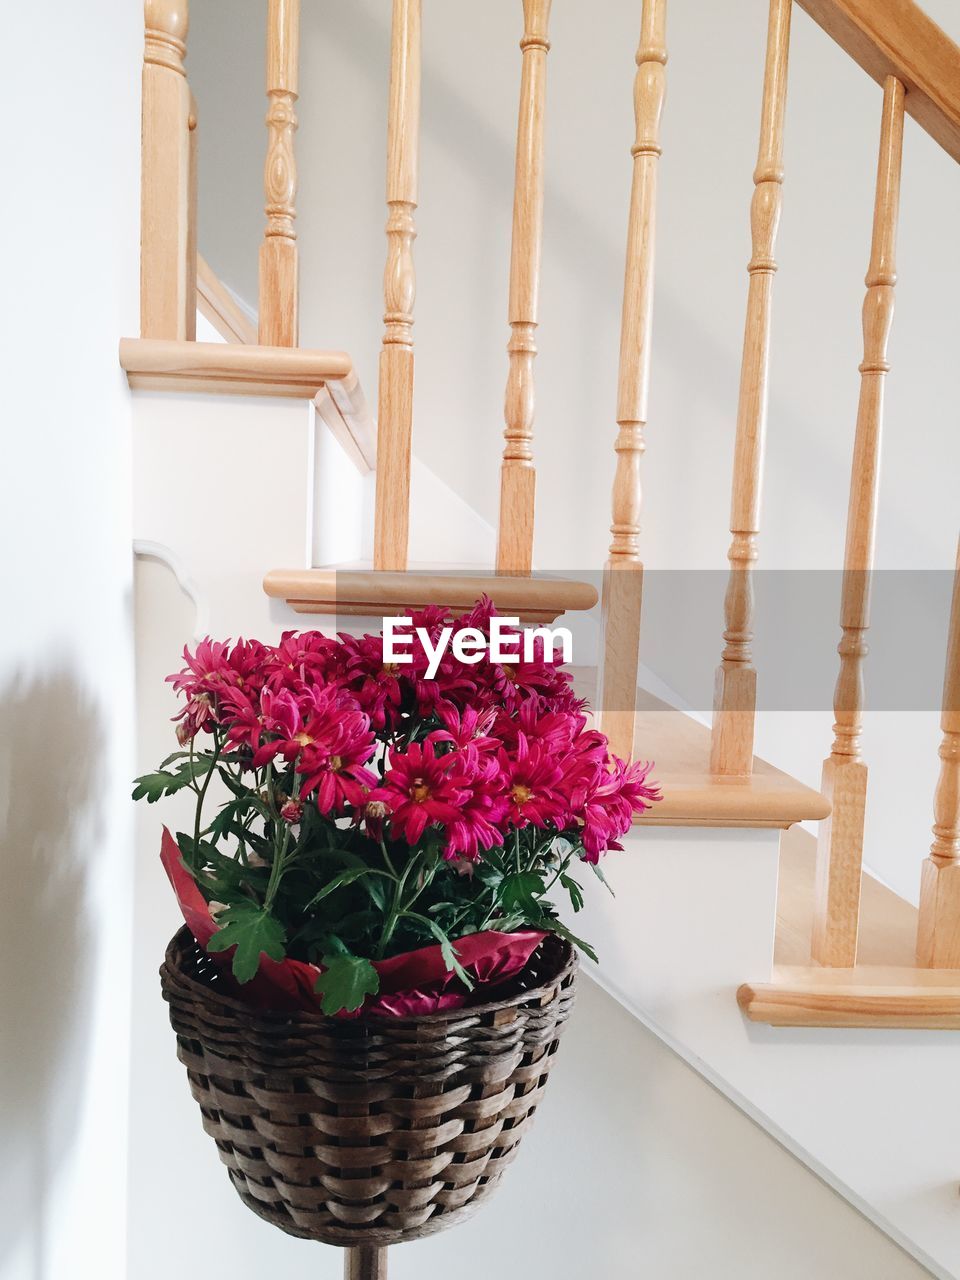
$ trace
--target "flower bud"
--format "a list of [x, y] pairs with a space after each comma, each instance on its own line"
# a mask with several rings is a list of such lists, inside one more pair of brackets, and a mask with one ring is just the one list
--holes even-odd
[[280, 816], [286, 822], [292, 825], [301, 821], [303, 810], [303, 805], [297, 800], [291, 798], [284, 803], [280, 810]]

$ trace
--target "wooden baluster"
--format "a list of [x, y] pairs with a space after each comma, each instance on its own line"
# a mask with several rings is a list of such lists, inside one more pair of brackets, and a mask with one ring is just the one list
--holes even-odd
[[550, 47], [547, 35], [552, 0], [523, 0], [524, 32], [521, 40], [522, 68], [516, 153], [508, 318], [511, 333], [508, 345], [509, 363], [504, 409], [506, 442], [502, 462], [497, 567], [501, 573], [528, 574], [532, 570], [536, 474], [533, 463], [532, 440], [535, 411], [534, 361], [537, 353], [536, 342], [544, 192], [544, 126], [547, 53]]
[[141, 248], [141, 336], [186, 341], [195, 331], [196, 292], [190, 288], [189, 246], [191, 242], [190, 195], [190, 130], [191, 98], [184, 66], [189, 20], [187, 0], [146, 0], [144, 5], [145, 39], [142, 87]]
[[198, 230], [197, 217], [199, 140], [198, 109], [195, 97], [191, 92], [188, 122], [188, 227], [186, 251], [187, 282], [186, 287], [187, 300], [193, 299], [193, 305], [188, 306], [186, 318], [186, 340], [196, 342], [196, 322], [198, 306]]
[[421, 0], [393, 0], [387, 159], [387, 256], [384, 277], [385, 324], [379, 368], [378, 445], [374, 553], [374, 569], [405, 570], [407, 566], [414, 369], [413, 333], [415, 290], [413, 243], [416, 236], [414, 213], [417, 206], [421, 62]]
[[295, 225], [297, 180], [294, 146], [297, 118], [300, 0], [268, 0], [266, 56], [266, 88], [269, 104], [266, 119], [268, 142], [264, 174], [266, 225], [259, 258], [259, 341], [260, 345], [296, 347], [299, 339], [298, 326], [299, 295], [297, 234]]
[[770, 0], [760, 139], [750, 216], [752, 251], [748, 267], [749, 285], [740, 382], [731, 509], [730, 575], [725, 601], [725, 646], [716, 676], [711, 759], [711, 772], [744, 777], [752, 772], [757, 673], [752, 664], [753, 583], [752, 570], [757, 554], [768, 388], [768, 371], [773, 277], [777, 269], [774, 253], [782, 203], [783, 137], [792, 0]]
[[958, 546], [948, 638], [941, 721], [942, 741], [939, 749], [940, 771], [934, 802], [934, 837], [929, 856], [923, 863], [918, 927], [917, 964], [924, 967], [960, 968], [960, 550]]
[[904, 84], [891, 75], [885, 81], [871, 254], [862, 319], [864, 355], [860, 368], [861, 385], [852, 468], [841, 607], [840, 669], [834, 699], [834, 743], [822, 771], [822, 789], [832, 803], [832, 815], [821, 823], [818, 839], [813, 957], [821, 965], [852, 967], [856, 956], [867, 774], [860, 747], [864, 699], [863, 661], [868, 651], [865, 636], [869, 626], [870, 578], [873, 563], [885, 376], [888, 370], [887, 347], [894, 309], [895, 261], [903, 131]]
[[640, 470], [647, 416], [653, 296], [655, 220], [660, 124], [666, 85], [666, 0], [644, 0], [634, 88], [635, 131], [633, 176], [629, 217], [619, 363], [616, 452], [617, 457], [612, 499], [612, 536], [603, 584], [603, 649], [596, 707], [615, 754], [628, 759], [633, 752], [643, 573], [639, 552], [639, 539], [642, 498]]

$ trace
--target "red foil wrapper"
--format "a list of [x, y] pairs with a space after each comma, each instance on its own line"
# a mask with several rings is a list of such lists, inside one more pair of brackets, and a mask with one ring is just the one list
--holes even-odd
[[[456, 975], [446, 969], [439, 943], [372, 963], [380, 978], [380, 990], [353, 1013], [342, 1012], [336, 1016], [353, 1017], [362, 1015], [413, 1016], [464, 1006], [470, 995]], [[489, 988], [505, 982], [520, 972], [547, 933], [531, 930], [513, 933], [486, 931], [453, 940], [459, 961], [478, 988]], [[236, 994], [253, 1008], [285, 1011], [304, 1010], [321, 1012], [321, 996], [313, 991], [322, 967], [289, 958], [279, 962], [261, 954], [259, 971], [249, 983], [234, 985]], [[183, 865], [181, 851], [167, 828], [163, 829], [161, 859], [187, 924], [199, 944], [204, 948], [218, 927], [194, 879]], [[233, 983], [230, 967], [231, 951], [210, 954]]]

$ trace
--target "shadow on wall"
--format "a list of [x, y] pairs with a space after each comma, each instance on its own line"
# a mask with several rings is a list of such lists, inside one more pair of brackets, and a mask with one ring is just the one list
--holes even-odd
[[79, 1101], [84, 1091], [89, 1029], [89, 981], [93, 942], [86, 899], [89, 868], [102, 836], [102, 728], [92, 703], [71, 674], [61, 673], [30, 681], [12, 680], [0, 693], [0, 853], [3, 881], [0, 897], [0, 1148], [4, 1154], [0, 1167], [0, 1272], [11, 1262], [16, 1274], [28, 1280], [54, 1280], [47, 1268], [44, 1249], [59, 1163], [75, 1139]]

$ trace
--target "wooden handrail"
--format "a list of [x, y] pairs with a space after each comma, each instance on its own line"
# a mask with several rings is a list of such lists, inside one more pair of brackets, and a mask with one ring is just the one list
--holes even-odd
[[502, 463], [497, 556], [497, 572], [528, 574], [532, 570], [536, 475], [533, 462], [532, 439], [535, 410], [534, 362], [537, 353], [536, 338], [543, 221], [546, 58], [549, 50], [548, 27], [552, 0], [523, 0], [524, 30], [521, 41], [522, 67], [516, 151], [508, 316], [511, 333], [508, 345], [509, 365], [504, 404], [505, 444]]
[[801, 7], [878, 83], [883, 84], [890, 75], [903, 82], [906, 90], [905, 111], [956, 160], [960, 162], [960, 49], [914, 0], [797, 0]]
[[196, 165], [191, 163], [191, 128], [196, 122], [184, 65], [189, 19], [187, 0], [144, 0], [145, 37], [142, 79], [141, 247], [141, 336], [186, 341], [195, 337], [195, 297], [192, 290], [195, 216], [191, 206], [196, 184], [190, 180]]
[[259, 341], [262, 345], [296, 347], [299, 341], [298, 312], [299, 300], [297, 235], [295, 227], [297, 175], [294, 147], [297, 118], [300, 0], [267, 0], [266, 87], [269, 103], [266, 119], [268, 142], [264, 173], [266, 224], [259, 260]]
[[356, 374], [352, 373], [345, 378], [328, 381], [315, 397], [315, 405], [318, 413], [361, 473], [368, 474], [377, 468], [377, 428]]
[[898, 217], [904, 117], [904, 85], [892, 75], [885, 81], [871, 251], [862, 316], [863, 360], [860, 366], [861, 384], [851, 477], [841, 608], [840, 668], [834, 700], [834, 742], [822, 772], [822, 789], [832, 803], [832, 815], [821, 825], [818, 842], [816, 900], [812, 954], [816, 963], [842, 967], [854, 965], [856, 957], [867, 775], [860, 742], [864, 701], [863, 670], [870, 616], [870, 582], [873, 566], [880, 459], [884, 380], [888, 370], [887, 345], [893, 317], [896, 277], [896, 236]]
[[228, 342], [255, 346], [258, 341], [257, 327], [238, 304], [232, 295], [202, 256], [198, 255], [196, 261], [197, 283], [197, 309]]
[[413, 330], [415, 287], [413, 244], [416, 234], [414, 212], [417, 207], [421, 61], [421, 0], [393, 0], [387, 154], [387, 257], [384, 275], [384, 329], [379, 369], [379, 464], [377, 473], [374, 541], [374, 564], [377, 569], [404, 570], [408, 554], [410, 482], [414, 369]]
[[728, 554], [730, 573], [725, 602], [725, 645], [716, 675], [711, 761], [711, 771], [724, 776], [746, 776], [752, 769], [756, 707], [756, 673], [752, 659], [753, 592], [752, 571], [756, 559], [767, 412], [767, 392], [773, 277], [777, 269], [774, 253], [782, 203], [783, 140], [792, 0], [770, 0], [760, 137], [750, 214], [752, 253], [748, 266], [749, 286], [740, 379], [730, 525], [732, 540]]
[[603, 644], [596, 703], [601, 725], [617, 755], [628, 759], [633, 753], [638, 672], [643, 570], [639, 552], [641, 501], [640, 464], [645, 447], [652, 325], [655, 223], [658, 164], [661, 152], [659, 134], [666, 87], [666, 0], [644, 0], [634, 83], [635, 140], [632, 147], [633, 173], [629, 215], [621, 326], [617, 408], [616, 469], [612, 498], [611, 541], [604, 575], [602, 616]]

